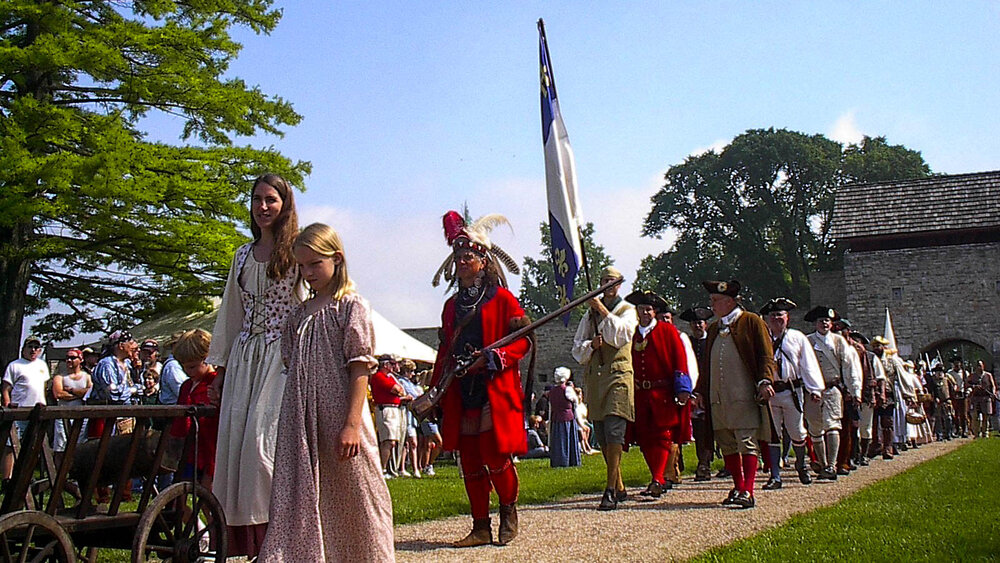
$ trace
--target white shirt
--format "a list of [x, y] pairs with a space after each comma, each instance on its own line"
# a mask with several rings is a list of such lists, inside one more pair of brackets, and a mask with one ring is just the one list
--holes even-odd
[[37, 404], [46, 404], [45, 391], [46, 382], [51, 378], [46, 362], [40, 359], [29, 361], [21, 357], [8, 364], [3, 377], [3, 382], [9, 384], [12, 388], [10, 393], [11, 403], [24, 407], [32, 407]]
[[[619, 349], [629, 344], [638, 324], [638, 318], [634, 306], [622, 299], [614, 309], [603, 319], [597, 325], [597, 332], [608, 345]], [[589, 361], [593, 352], [591, 342], [595, 335], [591, 318], [590, 308], [580, 321], [574, 340], [572, 355], [581, 365], [586, 365]]]
[[690, 339], [688, 335], [682, 331], [678, 331], [684, 348], [687, 362], [688, 374], [691, 380], [692, 389], [696, 386], [698, 381], [700, 372], [699, 371], [697, 359]]
[[807, 336], [799, 330], [793, 329], [787, 329], [779, 347], [775, 347], [774, 354], [775, 359], [781, 359], [781, 367], [780, 380], [788, 382], [797, 379], [801, 380], [806, 390], [811, 394], [821, 394], [825, 387], [821, 370], [817, 359]]

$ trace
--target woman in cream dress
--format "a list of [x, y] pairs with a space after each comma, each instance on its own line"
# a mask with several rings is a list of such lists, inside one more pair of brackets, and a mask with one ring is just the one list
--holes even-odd
[[229, 527], [229, 554], [256, 557], [267, 529], [277, 427], [285, 381], [280, 354], [281, 328], [290, 310], [305, 297], [291, 250], [298, 228], [292, 188], [282, 177], [268, 174], [255, 180], [251, 198], [251, 229], [255, 240], [238, 248], [230, 271], [215, 327], [207, 363], [218, 366], [218, 376], [213, 384], [215, 397], [221, 397], [215, 478], [212, 490], [223, 506]]

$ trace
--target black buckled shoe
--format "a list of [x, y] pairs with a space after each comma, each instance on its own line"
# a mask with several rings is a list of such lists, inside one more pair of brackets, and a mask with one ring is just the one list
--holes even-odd
[[846, 476], [850, 474], [850, 470], [848, 468], [842, 467], [838, 467], [836, 471], [837, 475]]
[[736, 500], [739, 495], [739, 491], [734, 487], [729, 493], [726, 499], [723, 500], [721, 504], [727, 506], [735, 504]]
[[711, 480], [711, 473], [710, 468], [706, 467], [700, 466], [696, 471], [694, 479], [695, 482], [705, 482]]
[[807, 469], [802, 469], [798, 470], [798, 477], [801, 484], [806, 485], [811, 485], [812, 479]]
[[615, 491], [611, 489], [605, 489], [603, 496], [597, 510], [604, 511], [616, 510], [617, 506], [617, 503]]
[[626, 488], [616, 492], [615, 497], [616, 502], [620, 503], [626, 501], [628, 498], [628, 494]]
[[747, 509], [755, 507], [755, 499], [748, 491], [740, 492], [734, 502], [734, 506], [740, 509]]
[[826, 469], [823, 469], [817, 476], [817, 480], [822, 480], [837, 481], [837, 472]]
[[731, 473], [725, 468], [722, 468], [716, 473], [715, 478], [727, 478], [731, 477]]
[[652, 481], [645, 490], [638, 494], [642, 496], [654, 498], [658, 498], [662, 495], [664, 488], [661, 484], [655, 481]]
[[765, 490], [776, 490], [782, 488], [782, 481], [778, 479], [770, 477], [767, 482], [762, 488]]

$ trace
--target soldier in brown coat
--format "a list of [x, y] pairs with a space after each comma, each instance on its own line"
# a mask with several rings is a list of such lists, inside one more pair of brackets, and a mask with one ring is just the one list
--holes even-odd
[[774, 394], [772, 386], [775, 368], [770, 337], [766, 324], [759, 316], [741, 308], [738, 299], [740, 285], [738, 281], [703, 281], [710, 295], [712, 309], [717, 319], [708, 329], [706, 352], [699, 367], [701, 373], [696, 390], [710, 413], [714, 435], [735, 485], [722, 504], [751, 509], [755, 504], [754, 486], [761, 440], [773, 442], [773, 426], [767, 402]]

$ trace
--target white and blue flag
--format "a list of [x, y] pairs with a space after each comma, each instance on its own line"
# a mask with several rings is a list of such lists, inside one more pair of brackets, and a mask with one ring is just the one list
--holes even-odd
[[[560, 111], [552, 69], [548, 51], [543, 22], [539, 19], [538, 26], [539, 31], [541, 98], [541, 114], [542, 132], [545, 160], [547, 196], [555, 281], [559, 295], [560, 306], [565, 305], [573, 296], [574, 283], [583, 258], [580, 236], [581, 215], [579, 206], [574, 157]], [[564, 323], [569, 323], [569, 312], [564, 316]]]

